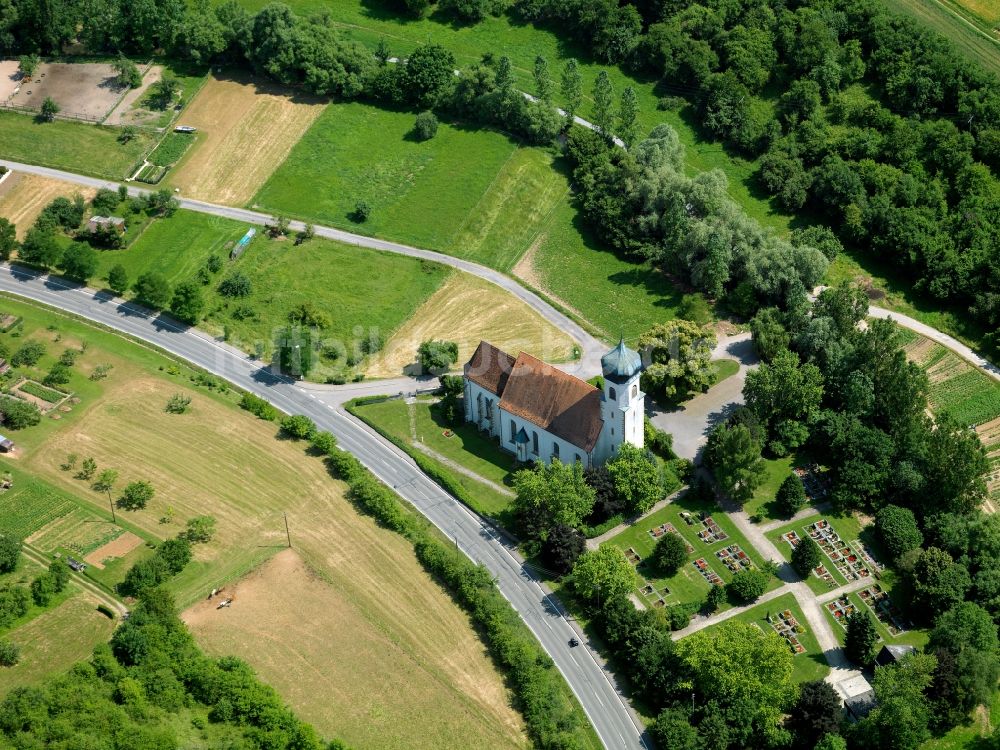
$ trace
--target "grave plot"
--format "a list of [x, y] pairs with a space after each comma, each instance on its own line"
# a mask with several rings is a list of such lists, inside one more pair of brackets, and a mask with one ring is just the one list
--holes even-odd
[[775, 632], [783, 638], [795, 655], [806, 652], [806, 647], [802, 644], [800, 636], [806, 633], [806, 628], [800, 623], [789, 608], [773, 615], [768, 615], [768, 621]]
[[681, 516], [688, 525], [696, 526], [701, 525], [702, 529], [698, 530], [697, 534], [700, 539], [707, 544], [712, 544], [718, 542], [727, 540], [729, 536], [713, 519], [710, 515], [703, 513], [697, 516], [687, 512], [682, 512]]
[[638, 554], [633, 547], [629, 547], [625, 552], [626, 557], [633, 566], [637, 566], [641, 562], [642, 558]]
[[688, 554], [693, 553], [694, 549], [692, 545], [688, 542], [683, 537], [677, 529], [672, 523], [667, 522], [659, 525], [659, 526], [649, 529], [650, 536], [655, 540], [657, 540], [668, 533], [676, 534], [681, 537], [684, 542]]
[[829, 491], [829, 482], [826, 477], [817, 464], [813, 463], [806, 467], [797, 467], [793, 468], [794, 473], [801, 479], [807, 496], [812, 503], [819, 502], [826, 498]]
[[825, 604], [826, 609], [831, 613], [839, 625], [846, 630], [847, 622], [847, 618], [851, 615], [856, 613], [857, 609], [852, 602], [845, 596], [833, 601]]
[[738, 544], [734, 544], [715, 552], [715, 556], [734, 574], [746, 569], [752, 569], [755, 567], [746, 552]]
[[839, 536], [827, 520], [821, 519], [803, 528], [817, 543], [830, 562], [847, 582], [872, 577], [874, 561], [869, 552], [856, 540], [853, 547]]
[[710, 584], [717, 586], [723, 586], [725, 581], [713, 570], [705, 558], [700, 558], [692, 562], [692, 564]]
[[860, 596], [863, 602], [872, 610], [879, 621], [883, 623], [892, 636], [897, 636], [907, 631], [901, 613], [892, 603], [887, 592], [883, 590], [879, 583], [861, 591]]
[[671, 593], [669, 588], [665, 585], [661, 586], [658, 590], [652, 583], [647, 582], [640, 588], [640, 592], [646, 600], [648, 600], [653, 608], [663, 608], [667, 606], [667, 598]]

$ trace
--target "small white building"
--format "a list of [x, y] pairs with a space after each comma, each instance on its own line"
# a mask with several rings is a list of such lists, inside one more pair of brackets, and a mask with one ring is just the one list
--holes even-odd
[[603, 390], [523, 352], [515, 358], [483, 340], [465, 367], [465, 419], [499, 440], [501, 446], [525, 462], [540, 460], [547, 463], [556, 457], [564, 463], [578, 461], [589, 467], [603, 465], [624, 441], [643, 448], [644, 428], [644, 395], [638, 387], [643, 365], [640, 355], [626, 347], [623, 340], [601, 359], [604, 385]]
[[125, 219], [118, 217], [92, 216], [89, 220], [87, 226], [88, 232], [93, 233], [97, 232], [100, 228], [107, 227], [112, 227], [120, 233], [124, 233], [126, 230]]

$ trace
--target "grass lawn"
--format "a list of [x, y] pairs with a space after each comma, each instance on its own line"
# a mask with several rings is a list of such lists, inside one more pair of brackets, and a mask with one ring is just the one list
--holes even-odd
[[824, 679], [829, 672], [829, 668], [815, 635], [808, 628], [807, 622], [793, 595], [789, 593], [736, 615], [733, 619], [746, 623], [755, 624], [765, 632], [774, 631], [767, 617], [777, 618], [777, 613], [789, 610], [799, 624], [806, 628], [804, 632], [798, 634], [799, 641], [805, 647], [806, 652], [792, 655], [793, 664], [792, 681], [796, 683]]
[[49, 123], [37, 123], [31, 115], [0, 111], [0, 157], [114, 180], [122, 180], [152, 144], [153, 136], [144, 131], [138, 131], [136, 138], [124, 145], [117, 142], [118, 129], [60, 120]]
[[758, 487], [750, 501], [745, 504], [744, 508], [751, 517], [758, 516], [762, 521], [773, 520], [780, 518], [774, 505], [774, 500], [782, 482], [788, 477], [796, 463], [796, 457], [793, 455], [778, 459], [765, 459], [765, 477], [760, 487]]
[[[414, 113], [393, 111], [355, 102], [328, 106], [254, 198], [253, 205], [279, 213], [436, 250], [449, 251], [484, 262], [512, 262], [510, 250], [498, 250], [487, 240], [478, 245], [455, 245], [475, 208], [483, 201], [490, 204], [495, 199], [486, 195], [497, 179], [499, 192], [516, 189], [517, 173], [502, 169], [518, 149], [514, 142], [495, 131], [441, 123], [435, 138], [421, 143], [412, 136]], [[352, 220], [357, 202], [364, 200], [371, 208], [371, 216], [364, 223]], [[506, 216], [498, 231], [509, 221]]]
[[716, 376], [715, 385], [734, 375], [739, 371], [740, 365], [737, 360], [727, 359], [714, 360], [713, 365], [716, 371]]
[[[882, 622], [878, 620], [874, 613], [862, 600], [858, 593], [850, 593], [847, 598], [857, 611], [867, 612], [875, 625], [880, 637], [884, 643], [898, 645], [910, 645], [921, 649], [928, 642], [929, 634], [926, 630], [914, 629], [907, 630], [895, 636], [891, 635], [888, 629]], [[822, 608], [831, 624], [831, 628], [841, 645], [845, 645], [846, 637], [846, 630], [824, 604]], [[883, 580], [877, 583], [891, 594], [892, 590], [890, 585]]]
[[[501, 450], [497, 443], [482, 436], [474, 426], [466, 424], [456, 427], [445, 427], [431, 409], [431, 401], [419, 401], [410, 405], [399, 399], [353, 407], [352, 411], [360, 418], [406, 444], [416, 452], [415, 445], [421, 444], [448, 460], [459, 464], [489, 482], [509, 486], [512, 481], [513, 456]], [[513, 498], [498, 492], [494, 486], [468, 477], [432, 457], [428, 456], [430, 460], [464, 486], [476, 503], [473, 509], [486, 515], [503, 518]], [[454, 434], [450, 437], [443, 436], [446, 429]]]
[[[215, 334], [225, 334], [231, 342], [252, 353], [260, 343], [264, 357], [271, 352], [273, 331], [286, 324], [289, 310], [308, 301], [330, 316], [331, 325], [322, 332], [323, 341], [350, 355], [361, 341], [376, 333], [385, 341], [439, 286], [451, 272], [437, 264], [318, 239], [296, 247], [291, 240], [273, 241], [259, 233], [240, 258], [226, 265], [206, 288], [207, 303], [204, 327]], [[128, 250], [101, 252], [98, 276], [103, 278], [114, 264], [124, 264], [132, 281], [143, 272], [157, 270], [173, 284], [193, 278], [211, 254], [228, 258], [229, 249], [248, 229], [243, 223], [182, 210], [171, 218], [155, 221]], [[238, 269], [251, 279], [252, 295], [241, 299], [226, 299], [217, 293], [218, 282]], [[312, 375], [321, 378], [331, 370], [320, 366]]]
[[606, 339], [616, 339], [621, 333], [632, 344], [654, 324], [674, 318], [682, 295], [678, 288], [662, 273], [647, 263], [638, 263], [623, 259], [602, 247], [590, 233], [567, 194], [552, 213], [536, 242], [514, 270], [514, 274], [555, 299], [559, 303], [598, 328]]
[[[764, 562], [723, 511], [696, 501], [688, 495], [681, 495], [677, 500], [619, 533], [609, 541], [624, 550], [632, 547], [642, 560], [636, 569], [645, 582], [640, 582], [639, 596], [649, 606], [654, 606], [661, 597], [666, 605], [701, 603], [712, 586], [693, 565], [694, 560], [704, 558], [712, 569], [727, 583], [732, 580], [733, 575], [715, 553], [733, 544], [739, 545], [756, 567], [761, 568]], [[664, 578], [647, 563], [657, 541], [649, 531], [665, 523], [671, 523], [693, 549], [687, 561], [673, 578]], [[704, 527], [697, 519], [700, 512], [707, 512], [730, 537], [726, 540], [710, 543], [701, 540], [697, 535]], [[695, 515], [695, 524], [689, 525], [683, 520], [682, 511]], [[656, 593], [646, 594], [640, 590], [647, 583], [654, 587]], [[781, 582], [772, 577], [767, 590], [777, 588]], [[727, 609], [730, 605], [725, 603], [721, 609]]]
[[[235, 395], [192, 385], [191, 371], [146, 348], [76, 321], [5, 299], [0, 308], [26, 318], [21, 336], [0, 335], [8, 347], [30, 336], [48, 341], [49, 358], [68, 345], [90, 344], [73, 369], [90, 387], [74, 410], [13, 435], [23, 453], [16, 466], [76, 498], [104, 520], [107, 498], [59, 467], [70, 451], [95, 458], [98, 467], [120, 470], [119, 487], [138, 478], [151, 481], [157, 493], [146, 509], [121, 515], [143, 535], [159, 540], [176, 535], [189, 517], [209, 512], [219, 523], [214, 541], [196, 547], [194, 561], [168, 584], [181, 606], [205, 599], [206, 593], [246, 573], [285, 547], [285, 513], [295, 547], [337, 604], [323, 615], [330, 631], [340, 635], [308, 660], [294, 658], [298, 635], [277, 617], [235, 640], [232, 651], [246, 657], [268, 679], [278, 671], [301, 686], [299, 694], [286, 696], [323, 735], [335, 734], [359, 748], [434, 748], [472, 741], [486, 747], [525, 748], [521, 719], [512, 709], [506, 687], [465, 615], [417, 561], [410, 543], [360, 514], [345, 500], [343, 484], [331, 478], [323, 461], [306, 455], [302, 443], [276, 439], [277, 425], [256, 419], [234, 406]], [[95, 641], [79, 652], [81, 640], [53, 628], [58, 644], [77, 649], [64, 663], [83, 657]], [[188, 413], [168, 414], [163, 405], [177, 393], [192, 398]], [[358, 673], [391, 674], [391, 687], [375, 690]], [[96, 382], [85, 379], [96, 362], [114, 364], [108, 378]], [[414, 694], [437, 710], [414, 711]], [[173, 521], [161, 523], [170, 508]], [[289, 624], [296, 612], [288, 608]]]

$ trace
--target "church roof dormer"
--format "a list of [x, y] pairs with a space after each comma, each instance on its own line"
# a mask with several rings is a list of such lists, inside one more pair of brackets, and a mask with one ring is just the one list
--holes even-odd
[[639, 353], [627, 347], [622, 336], [617, 346], [601, 358], [602, 372], [604, 377], [615, 382], [624, 382], [638, 374], [642, 369], [642, 360]]

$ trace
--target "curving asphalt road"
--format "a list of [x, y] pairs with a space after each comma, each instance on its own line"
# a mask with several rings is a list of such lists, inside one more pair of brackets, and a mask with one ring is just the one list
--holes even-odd
[[245, 354], [197, 330], [108, 294], [31, 271], [0, 263], [0, 290], [55, 307], [150, 343], [262, 397], [287, 414], [303, 413], [337, 437], [340, 447], [352, 453], [382, 481], [392, 487], [457, 544], [466, 555], [485, 566], [496, 577], [500, 590], [516, 609], [565, 677], [606, 748], [622, 750], [648, 748], [639, 722], [609, 674], [587, 646], [571, 649], [567, 643], [574, 636], [587, 643], [573, 623], [564, 617], [557, 603], [524, 565], [513, 546], [498, 536], [475, 515], [426, 476], [406, 454], [339, 408], [320, 400], [315, 392], [274, 374]]

